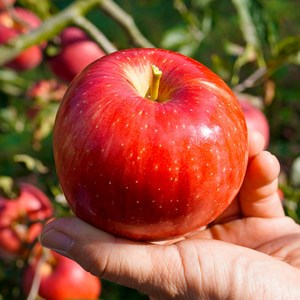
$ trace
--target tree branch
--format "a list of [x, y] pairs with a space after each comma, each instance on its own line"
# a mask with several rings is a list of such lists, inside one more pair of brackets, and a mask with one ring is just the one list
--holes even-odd
[[237, 92], [242, 92], [248, 88], [254, 87], [256, 83], [267, 75], [268, 71], [267, 68], [266, 68], [263, 67], [258, 69], [242, 82], [233, 88], [234, 91]]
[[106, 53], [110, 53], [114, 52], [118, 50], [106, 37], [96, 26], [87, 19], [84, 17], [80, 16], [75, 19], [73, 23], [77, 26], [83, 30], [101, 47]]
[[40, 44], [45, 41], [50, 39], [61, 32], [64, 28], [71, 24], [77, 18], [81, 16], [86, 14], [91, 8], [103, 1], [100, 0], [78, 0], [72, 4], [61, 12], [42, 23], [40, 27], [27, 34], [21, 35], [11, 40], [7, 43], [0, 46], [0, 66], [3, 66], [14, 58], [24, 50], [34, 45]]
[[132, 17], [128, 14], [114, 2], [111, 0], [105, 0], [100, 3], [100, 9], [105, 13], [123, 28], [126, 33], [135, 45], [139, 47], [143, 47], [147, 48], [148, 47], [152, 48], [154, 47], [142, 34], [137, 27]]
[[115, 51], [116, 49], [94, 25], [87, 22], [83, 22], [83, 16], [94, 7], [98, 5], [100, 9], [115, 21], [123, 28], [126, 33], [136, 46], [143, 47], [154, 47], [140, 32], [131, 16], [129, 15], [120, 7], [111, 0], [78, 0], [57, 14], [43, 22], [40, 27], [25, 35], [20, 35], [3, 45], [0, 45], [0, 68], [13, 59], [23, 51], [30, 47], [41, 43], [51, 39], [62, 31], [66, 27], [72, 24], [74, 24], [86, 30], [95, 40], [108, 53]]

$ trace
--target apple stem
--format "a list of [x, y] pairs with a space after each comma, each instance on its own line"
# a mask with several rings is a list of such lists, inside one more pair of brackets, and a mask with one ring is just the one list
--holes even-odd
[[147, 92], [145, 97], [154, 101], [155, 101], [158, 99], [158, 95], [160, 80], [162, 75], [162, 71], [157, 67], [154, 65], [152, 65], [152, 82]]

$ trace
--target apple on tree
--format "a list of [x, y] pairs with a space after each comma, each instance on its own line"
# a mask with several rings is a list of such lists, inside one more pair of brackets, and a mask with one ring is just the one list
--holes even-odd
[[[12, 14], [8, 11], [0, 11], [0, 45], [8, 42], [19, 35], [27, 33], [37, 27], [40, 26], [41, 22], [39, 18], [35, 14], [28, 10], [17, 6], [14, 10], [14, 14]], [[18, 71], [22, 71], [26, 70], [31, 69], [39, 65], [42, 59], [42, 50], [39, 45], [35, 45], [25, 50], [19, 55], [5, 66]]]
[[83, 299], [87, 300], [98, 299], [101, 292], [101, 282], [99, 278], [86, 271], [78, 264], [70, 259], [58, 254], [55, 252], [46, 250], [46, 258], [44, 261], [42, 257], [36, 256], [25, 269], [22, 278], [22, 288], [26, 296], [30, 293], [34, 280], [37, 276], [39, 280], [38, 290], [38, 294], [42, 299], [49, 300]]
[[27, 104], [28, 108], [26, 112], [27, 117], [32, 120], [36, 117], [41, 110], [46, 109], [49, 105], [49, 103], [56, 103], [60, 102], [67, 88], [67, 85], [53, 78], [51, 79], [42, 79], [35, 82], [30, 86], [26, 92], [26, 99], [28, 100]]
[[57, 115], [54, 130], [54, 154], [58, 176], [67, 200], [71, 208], [78, 217], [100, 229], [125, 238], [151, 241], [171, 238], [183, 235], [196, 230], [212, 221], [228, 207], [240, 189], [246, 170], [248, 157], [247, 128], [243, 113], [236, 97], [227, 85], [215, 74], [199, 62], [177, 53], [161, 49], [130, 49], [116, 52], [105, 56], [91, 64], [73, 80], [62, 101]]
[[268, 148], [270, 137], [270, 132], [269, 123], [264, 113], [258, 108], [252, 104], [247, 100], [247, 96], [238, 96], [239, 101], [243, 110], [247, 126], [249, 130], [254, 130], [260, 132], [263, 136], [265, 140], [265, 149]]
[[76, 27], [68, 27], [62, 31], [59, 37], [59, 50], [57, 54], [53, 56], [48, 57], [49, 66], [53, 73], [61, 79], [70, 82], [82, 69], [95, 60], [101, 57], [105, 54], [101, 48], [93, 41], [88, 37], [84, 31]]
[[0, 196], [0, 257], [4, 259], [14, 259], [27, 254], [29, 245], [37, 238], [41, 231], [42, 227], [42, 222], [45, 221], [51, 217], [53, 213], [53, 208], [51, 203], [47, 196], [38, 188], [31, 184], [25, 183], [21, 183], [19, 186], [19, 195], [12, 199]]

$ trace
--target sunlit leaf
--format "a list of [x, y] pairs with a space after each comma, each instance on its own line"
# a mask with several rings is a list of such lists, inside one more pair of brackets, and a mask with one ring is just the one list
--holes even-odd
[[45, 167], [41, 161], [28, 155], [24, 154], [19, 154], [14, 156], [14, 161], [18, 163], [23, 163], [28, 170], [37, 172], [41, 174], [45, 174], [48, 172], [48, 168], [46, 166]]

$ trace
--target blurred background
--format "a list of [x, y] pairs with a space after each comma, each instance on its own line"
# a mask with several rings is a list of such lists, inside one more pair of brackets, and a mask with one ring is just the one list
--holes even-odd
[[[24, 290], [24, 271], [42, 250], [36, 248], [38, 234], [30, 234], [32, 224], [42, 224], [51, 216], [61, 216], [70, 214], [56, 177], [52, 151], [52, 131], [55, 115], [61, 99], [69, 83], [83, 65], [74, 66], [68, 57], [73, 56], [78, 49], [84, 58], [91, 50], [91, 60], [116, 49], [152, 46], [178, 51], [203, 63], [220, 76], [233, 90], [241, 102], [246, 102], [245, 116], [249, 126], [262, 131], [267, 141], [266, 148], [278, 157], [281, 167], [279, 191], [286, 213], [299, 223], [300, 217], [300, 21], [300, 2], [296, 0], [166, 0], [126, 0], [102, 1], [110, 5], [95, 7], [96, 0], [77, 1], [21, 0], [14, 1], [0, 0], [0, 187], [0, 263], [0, 299], [37, 299], [38, 291], [34, 291], [28, 296]], [[9, 209], [3, 204], [7, 198], [17, 199], [21, 195], [23, 182], [35, 186], [44, 196], [31, 192], [38, 201], [45, 196], [50, 203], [45, 205], [46, 209], [38, 216], [29, 214], [29, 210], [8, 218], [5, 214]], [[137, 292], [102, 280], [102, 292], [97, 299], [148, 299]], [[91, 4], [77, 21], [63, 17], [63, 13], [82, 2]], [[30, 47], [38, 47], [28, 57], [14, 61], [13, 53], [22, 53], [30, 39]], [[5, 241], [13, 234], [2, 229], [14, 226], [14, 239], [22, 241], [22, 247], [8, 246]], [[91, 43], [88, 47], [70, 50], [71, 39], [84, 43]], [[71, 25], [80, 28], [80, 32], [61, 33]], [[36, 16], [27, 18], [26, 13], [18, 12], [20, 8]], [[29, 35], [36, 28], [40, 28], [37, 35]], [[19, 44], [12, 42], [23, 36]], [[68, 69], [70, 73], [64, 74], [61, 69]]]

